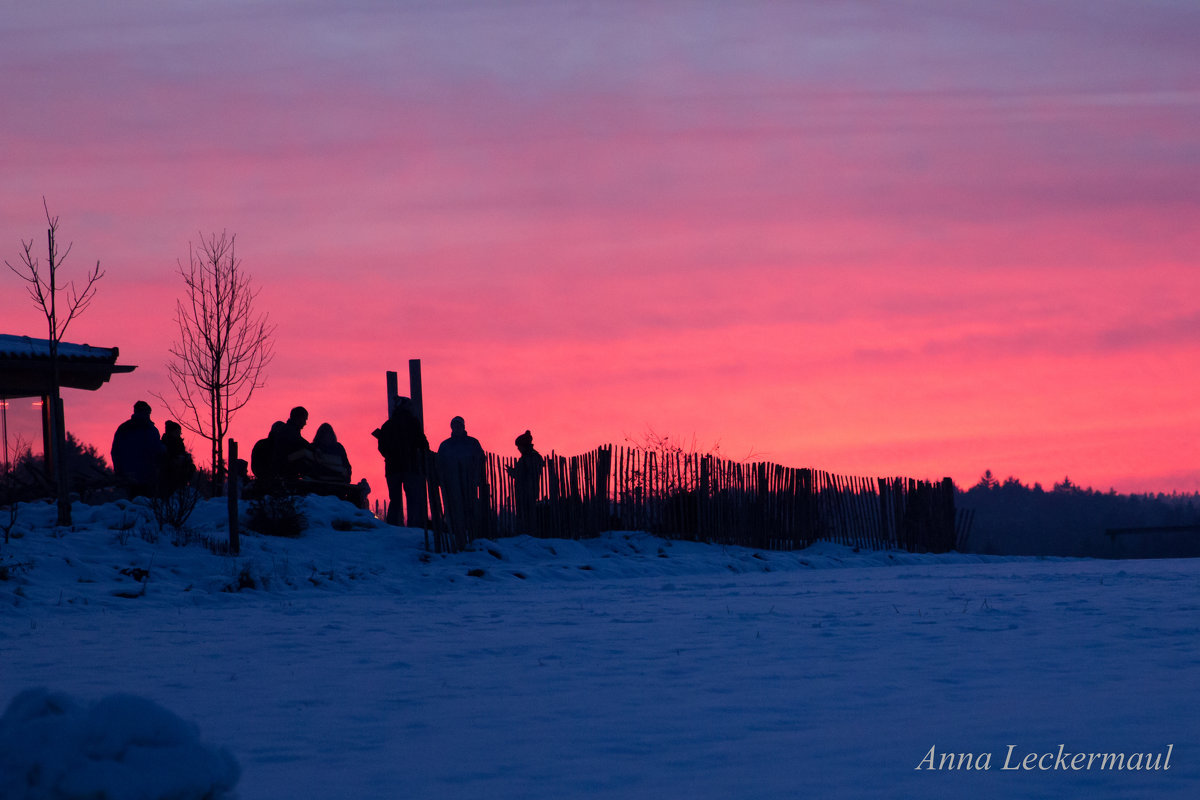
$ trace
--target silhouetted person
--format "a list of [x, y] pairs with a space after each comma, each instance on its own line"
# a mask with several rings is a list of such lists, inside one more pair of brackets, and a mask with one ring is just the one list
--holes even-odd
[[534, 534], [536, 530], [536, 506], [540, 493], [540, 481], [545, 459], [534, 449], [531, 431], [527, 430], [514, 440], [520, 456], [516, 464], [508, 469], [508, 474], [514, 479], [514, 496], [518, 523], [522, 533]]
[[486, 479], [486, 458], [479, 441], [466, 433], [465, 422], [462, 417], [456, 416], [450, 421], [451, 436], [442, 442], [437, 452], [436, 460], [438, 477], [442, 490], [446, 514], [452, 534], [461, 546], [471, 539], [472, 532], [479, 533], [482, 520], [482, 505], [487, 500]]
[[356, 484], [351, 484], [352, 469], [345, 448], [338, 440], [330, 423], [322, 423], [318, 428], [311, 445], [312, 460], [308, 467], [298, 488], [315, 494], [336, 496], [364, 509], [368, 507], [369, 484], [364, 478]]
[[308, 421], [308, 412], [303, 406], [292, 408], [288, 419], [279, 430], [272, 426], [272, 447], [275, 457], [275, 470], [279, 478], [287, 481], [299, 479], [310, 469], [313, 461], [312, 445], [301, 434]]
[[164, 432], [161, 440], [163, 447], [160, 477], [164, 496], [169, 495], [189, 485], [196, 471], [193, 459], [187, 449], [182, 437], [182, 429], [178, 422], [171, 420], [164, 422]]
[[253, 447], [251, 453], [250, 465], [256, 485], [256, 491], [260, 494], [270, 494], [282, 479], [278, 471], [278, 458], [276, 454], [276, 443], [282, 440], [285, 436], [286, 423], [277, 420], [272, 426], [267, 436], [257, 442]]
[[150, 496], [158, 487], [158, 468], [163, 448], [159, 431], [151, 419], [151, 407], [144, 401], [137, 401], [130, 419], [118, 426], [114, 436], [111, 453], [114, 472], [129, 483], [130, 496]]
[[314, 479], [330, 482], [350, 484], [351, 480], [352, 470], [345, 448], [338, 440], [330, 423], [322, 423], [318, 428], [312, 443], [314, 462], [311, 474]]
[[[378, 450], [385, 460], [385, 473], [389, 494], [389, 504], [386, 522], [390, 524], [424, 528], [427, 524], [427, 483], [426, 466], [429, 454], [429, 444], [409, 397], [399, 397], [388, 419], [372, 433], [377, 439]], [[407, 510], [406, 519], [401, 509]]]

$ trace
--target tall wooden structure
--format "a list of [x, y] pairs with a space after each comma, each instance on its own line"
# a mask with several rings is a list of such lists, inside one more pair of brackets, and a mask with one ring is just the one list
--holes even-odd
[[[424, 433], [423, 395], [420, 359], [409, 359], [409, 397], [413, 403], [414, 411]], [[399, 398], [398, 385], [398, 373], [394, 371], [388, 371], [386, 375], [387, 387], [387, 415], [390, 416]]]

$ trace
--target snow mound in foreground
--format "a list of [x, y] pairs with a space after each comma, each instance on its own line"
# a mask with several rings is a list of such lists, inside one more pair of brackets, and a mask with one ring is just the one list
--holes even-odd
[[9, 800], [65, 800], [69, 798], [110, 798], [114, 800], [194, 800], [225, 797], [241, 777], [239, 765], [226, 749], [217, 749], [199, 741], [197, 727], [146, 698], [125, 694], [113, 694], [86, 707], [66, 695], [41, 688], [25, 690], [14, 698], [0, 720], [0, 796]]

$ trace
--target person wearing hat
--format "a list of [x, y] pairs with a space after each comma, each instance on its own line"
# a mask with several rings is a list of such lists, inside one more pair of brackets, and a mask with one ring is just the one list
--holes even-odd
[[508, 467], [508, 473], [514, 482], [515, 509], [520, 532], [532, 535], [536, 534], [536, 505], [540, 495], [541, 474], [544, 466], [544, 459], [533, 446], [533, 440], [531, 431], [527, 430], [514, 440], [520, 456], [515, 465]]
[[149, 496], [155, 492], [158, 484], [158, 467], [164, 450], [158, 429], [151, 419], [151, 406], [143, 400], [135, 402], [132, 417], [120, 425], [115, 432], [111, 451], [114, 473], [127, 483], [130, 496]]

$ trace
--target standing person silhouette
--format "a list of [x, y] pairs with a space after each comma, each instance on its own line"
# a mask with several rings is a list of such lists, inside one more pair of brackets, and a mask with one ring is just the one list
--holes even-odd
[[196, 472], [193, 458], [187, 450], [182, 437], [182, 429], [179, 423], [173, 420], [167, 420], [164, 424], [164, 432], [161, 439], [163, 449], [160, 456], [160, 482], [162, 496], [168, 496], [188, 486]]
[[159, 467], [164, 449], [158, 429], [151, 419], [151, 406], [144, 401], [139, 400], [134, 405], [130, 419], [120, 424], [115, 432], [111, 450], [111, 455], [114, 472], [128, 483], [130, 497], [154, 495], [158, 489]]
[[544, 463], [544, 459], [533, 446], [533, 439], [531, 431], [527, 430], [514, 440], [520, 456], [516, 464], [508, 468], [508, 473], [514, 482], [515, 509], [520, 532], [532, 535], [536, 534], [536, 505], [540, 495], [540, 481]]
[[[424, 528], [428, 525], [426, 465], [430, 448], [410, 398], [401, 396], [394, 406], [388, 419], [371, 434], [376, 437], [378, 450], [385, 460], [385, 476], [389, 493], [389, 504], [386, 521], [390, 524]], [[401, 511], [406, 508], [407, 518]]]
[[456, 415], [450, 422], [451, 435], [439, 445], [436, 457], [437, 471], [451, 533], [460, 548], [469, 542], [472, 536], [481, 532], [483, 505], [487, 501], [486, 468], [486, 457], [478, 440], [467, 434], [464, 419]]

